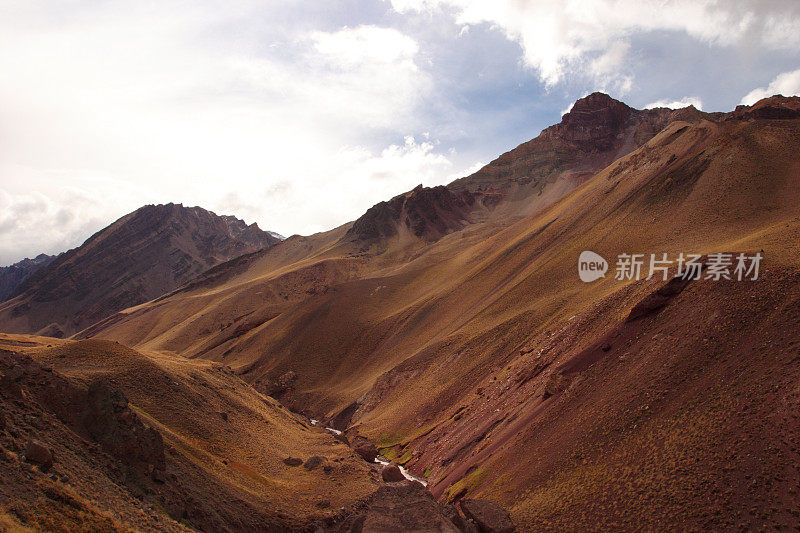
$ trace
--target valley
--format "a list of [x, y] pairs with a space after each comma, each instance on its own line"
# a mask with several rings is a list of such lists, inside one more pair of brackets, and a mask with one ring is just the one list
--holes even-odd
[[[727, 113], [705, 113], [694, 108], [636, 110], [599, 92], [578, 100], [562, 121], [471, 175], [437, 188], [419, 187], [377, 204], [352, 223], [310, 236], [225, 240], [203, 267], [193, 266], [155, 291], [108, 300], [105, 289], [72, 301], [77, 275], [68, 269], [82, 257], [88, 273], [109, 261], [93, 238], [35, 273], [0, 309], [4, 419], [0, 525], [37, 528], [30, 516], [69, 529], [89, 517], [110, 530], [482, 531], [647, 530], [792, 530], [800, 521], [800, 188], [800, 98], [774, 96]], [[84, 410], [85, 394], [101, 386], [123, 393], [138, 421], [164, 439], [158, 464], [130, 465], [131, 446], [101, 439], [54, 400], [54, 389]], [[621, 253], [712, 254], [763, 254], [758, 279], [685, 280], [672, 264], [666, 278], [616, 279], [615, 260]], [[578, 257], [588, 249], [609, 261], [606, 276], [585, 284], [578, 276]], [[34, 438], [54, 450], [53, 474], [26, 465], [25, 447]], [[418, 480], [388, 480], [384, 463], [397, 464]], [[44, 335], [56, 308], [60, 335]], [[158, 268], [139, 271], [137, 285], [158, 274]], [[144, 262], [161, 265], [155, 251]]]

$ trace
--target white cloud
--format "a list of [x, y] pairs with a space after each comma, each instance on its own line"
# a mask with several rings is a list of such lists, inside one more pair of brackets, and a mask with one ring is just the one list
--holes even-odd
[[[374, 203], [422, 182], [439, 182], [452, 170], [448, 160], [432, 142], [379, 143], [375, 138], [398, 139], [429, 127], [418, 106], [432, 91], [429, 75], [418, 64], [419, 47], [415, 40], [394, 29], [368, 25], [342, 27], [327, 32], [265, 25], [261, 2], [246, 1], [189, 7], [168, 2], [76, 5], [63, 18], [49, 10], [51, 3], [26, 1], [8, 5], [0, 22], [0, 187], [3, 192], [0, 226], [0, 264], [16, 261], [26, 255], [63, 250], [78, 245], [93, 232], [145, 203], [181, 202], [243, 217], [265, 228], [288, 234], [321, 231], [354, 219]], [[237, 32], [221, 32], [218, 27], [236, 26]]]
[[[10, 264], [25, 257], [33, 257], [41, 253], [56, 254], [75, 246], [119, 216], [116, 207], [121, 204], [132, 210], [144, 204], [143, 196], [133, 188], [124, 189], [117, 184], [110, 187], [97, 187], [103, 180], [87, 179], [80, 183], [73, 179], [71, 185], [51, 185], [47, 189], [18, 192], [0, 191], [0, 265]], [[15, 173], [23, 180], [25, 176], [24, 169], [17, 169]]]
[[696, 97], [685, 97], [680, 99], [671, 101], [669, 100], [660, 100], [646, 105], [645, 109], [661, 108], [680, 109], [690, 106], [694, 106], [697, 110], [702, 110], [702, 102], [700, 98]]
[[363, 25], [355, 28], [345, 27], [335, 32], [313, 32], [311, 37], [318, 52], [329, 57], [346, 68], [358, 67], [368, 64], [404, 64], [415, 70], [413, 60], [418, 51], [418, 45], [413, 39], [392, 28], [385, 28], [368, 25]]
[[[186, 205], [199, 205], [221, 214], [233, 214], [249, 222], [258, 221], [262, 228], [289, 234], [296, 231], [298, 221], [302, 221], [302, 232], [307, 234], [330, 229], [358, 216], [376, 203], [408, 190], [420, 183], [430, 186], [450, 182], [453, 168], [450, 158], [437, 151], [436, 142], [420, 141], [407, 135], [401, 144], [392, 144], [376, 152], [362, 146], [344, 146], [330, 152], [322, 159], [311, 157], [299, 162], [293, 179], [259, 182], [255, 180], [241, 183], [235, 178], [227, 193], [219, 194], [220, 186], [204, 192], [205, 185], [198, 183], [199, 190], [191, 194], [168, 193], [154, 200], [145, 189], [110, 180], [69, 176], [70, 186], [53, 185], [64, 175], [44, 178], [33, 170], [28, 177], [22, 169], [5, 169], [2, 173], [13, 172], [23, 182], [29, 177], [44, 186], [12, 193], [0, 190], [0, 265], [9, 264], [27, 256], [34, 256], [40, 253], [56, 253], [80, 244], [90, 235], [125, 213], [151, 202], [181, 201]], [[471, 173], [465, 170], [456, 177]]]
[[452, 12], [457, 24], [473, 24], [487, 23], [502, 30], [509, 39], [520, 43], [526, 63], [537, 70], [541, 79], [548, 85], [558, 83], [568, 74], [586, 74], [602, 85], [614, 84], [620, 89], [630, 89], [632, 83], [626, 62], [629, 58], [629, 39], [636, 34], [658, 31], [681, 32], [711, 46], [751, 46], [758, 44], [773, 48], [789, 49], [800, 46], [800, 32], [796, 32], [800, 19], [796, 4], [785, 0], [772, 1], [746, 0], [726, 2], [711, 0], [570, 0], [556, 4], [548, 0], [390, 0], [395, 10], [402, 13], [442, 10]]
[[[359, 216], [374, 204], [411, 189], [419, 183], [429, 186], [447, 183], [453, 164], [447, 156], [437, 152], [435, 143], [426, 141], [420, 142], [411, 136], [406, 136], [402, 144], [392, 144], [378, 152], [374, 152], [362, 146], [343, 147], [324, 161], [319, 161], [319, 168], [309, 176], [310, 187], [298, 187], [288, 182], [245, 194], [233, 193], [225, 200], [225, 206], [244, 216], [256, 215], [262, 211], [265, 204], [270, 206], [270, 216], [277, 220], [306, 219], [306, 232], [310, 233], [327, 230]], [[342, 184], [354, 184], [347, 188]]]
[[780, 94], [784, 96], [791, 96], [800, 95], [800, 69], [783, 73], [779, 75], [766, 87], [756, 88], [742, 98], [741, 104], [747, 105], [751, 105], [764, 98], [775, 95]]

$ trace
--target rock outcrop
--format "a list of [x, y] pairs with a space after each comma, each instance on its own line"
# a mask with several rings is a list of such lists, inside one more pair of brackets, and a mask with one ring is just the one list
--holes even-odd
[[[122, 392], [102, 379], [92, 381], [86, 389], [76, 386], [51, 369], [36, 362], [23, 354], [0, 351], [0, 396], [17, 401], [34, 402], [52, 414], [77, 434], [96, 443], [107, 453], [117, 458], [134, 474], [145, 476], [165, 469], [165, 449], [161, 435], [157, 430], [144, 425], [136, 413], [129, 407], [127, 398]], [[46, 445], [36, 440], [31, 440], [27, 445], [25, 453], [26, 460], [38, 465], [44, 472], [54, 464], [52, 454]]]
[[432, 242], [451, 232], [462, 228], [469, 223], [470, 215], [476, 207], [476, 196], [468, 191], [453, 191], [443, 186], [428, 188], [419, 185], [411, 191], [375, 205], [359, 218], [348, 231], [345, 238], [368, 242], [397, 236], [403, 234], [412, 235], [427, 242]]
[[351, 508], [344, 509], [338, 514], [319, 523], [316, 530], [323, 532], [379, 531], [436, 531], [446, 533], [470, 533], [487, 532], [510, 533], [515, 531], [514, 525], [506, 511], [494, 502], [482, 500], [468, 500], [466, 507], [462, 506], [463, 515], [454, 505], [445, 505], [436, 501], [424, 486], [416, 482], [402, 480], [402, 481], [381, 486], [377, 491]]
[[730, 120], [753, 119], [793, 119], [800, 118], [800, 97], [793, 96], [787, 97], [780, 95], [776, 95], [771, 97], [760, 100], [751, 106], [743, 105], [737, 106], [734, 112], [728, 114], [726, 118]]
[[160, 433], [154, 429], [145, 426], [131, 409], [125, 396], [121, 390], [113, 388], [104, 379], [97, 379], [90, 384], [86, 396], [86, 404], [81, 417], [83, 426], [94, 441], [100, 443], [103, 448], [111, 454], [124, 460], [127, 465], [133, 466], [142, 471], [165, 470], [164, 444]]
[[263, 394], [279, 399], [292, 389], [298, 377], [296, 373], [290, 370], [282, 374], [276, 380], [270, 380], [266, 379], [255, 383], [254, 386]]
[[322, 524], [317, 530], [331, 532], [370, 531], [436, 531], [454, 533], [461, 531], [450, 518], [456, 511], [435, 501], [430, 494], [421, 484], [414, 482], [407, 482], [400, 484], [384, 485], [354, 508], [346, 511]]
[[466, 518], [470, 519], [477, 525], [478, 529], [481, 533], [511, 533], [516, 530], [508, 512], [499, 505], [491, 500], [469, 499], [464, 499], [459, 502], [459, 506]]

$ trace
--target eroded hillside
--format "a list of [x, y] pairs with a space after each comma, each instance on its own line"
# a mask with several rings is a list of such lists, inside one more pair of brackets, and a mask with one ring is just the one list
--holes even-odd
[[[478, 172], [445, 188], [417, 189], [376, 206], [351, 225], [309, 237], [293, 237], [273, 247], [221, 265], [166, 296], [115, 314], [76, 336], [117, 341], [175, 365], [227, 365], [243, 381], [294, 411], [375, 443], [382, 454], [425, 480], [442, 504], [480, 496], [502, 503], [523, 529], [642, 528], [735, 528], [790, 527], [797, 522], [798, 447], [799, 303], [797, 271], [800, 266], [800, 98], [774, 97], [727, 114], [703, 114], [693, 109], [636, 111], [603, 95], [590, 95], [557, 125]], [[621, 280], [614, 277], [614, 261], [621, 254], [711, 254], [719, 252], [762, 254], [761, 273], [757, 280]], [[582, 283], [577, 274], [578, 255], [588, 249], [609, 260], [610, 273], [594, 283]], [[185, 429], [186, 436], [204, 431], [208, 417]], [[142, 404], [165, 393], [156, 386], [141, 395]]]

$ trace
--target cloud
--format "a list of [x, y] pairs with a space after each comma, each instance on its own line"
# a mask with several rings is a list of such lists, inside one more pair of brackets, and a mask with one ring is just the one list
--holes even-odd
[[[33, 257], [41, 253], [56, 254], [78, 245], [118, 216], [109, 205], [110, 196], [102, 197], [73, 186], [64, 186], [47, 192], [33, 191], [15, 194], [0, 189], [0, 265], [8, 265], [26, 257]], [[113, 196], [113, 191], [106, 192]]]
[[765, 87], [756, 88], [742, 98], [741, 104], [747, 105], [751, 105], [764, 98], [779, 94], [786, 96], [800, 95], [800, 69], [794, 71], [786, 72], [780, 74]]
[[448, 183], [461, 178], [469, 176], [477, 172], [487, 165], [487, 163], [482, 161], [478, 161], [469, 166], [449, 175], [446, 181]]
[[[318, 170], [307, 177], [310, 186], [297, 187], [288, 182], [243, 194], [236, 192], [229, 194], [224, 200], [225, 207], [243, 216], [260, 215], [268, 206], [269, 218], [276, 223], [269, 228], [285, 234], [280, 222], [295, 219], [303, 220], [306, 234], [330, 229], [359, 216], [374, 204], [410, 189], [420, 183], [429, 186], [441, 184], [450, 180], [453, 164], [447, 156], [437, 152], [435, 142], [417, 140], [412, 136], [406, 136], [402, 143], [395, 143], [377, 151], [361, 146], [349, 146], [343, 147], [324, 161], [320, 161]], [[343, 184], [358, 184], [349, 188]]]
[[[400, 142], [391, 144], [377, 151], [361, 145], [339, 147], [321, 160], [311, 158], [297, 170], [295, 180], [278, 180], [244, 185], [237, 183], [224, 194], [166, 195], [153, 201], [142, 188], [125, 186], [114, 180], [70, 178], [70, 186], [53, 186], [57, 177], [43, 180], [33, 172], [32, 177], [50, 185], [31, 192], [9, 193], [0, 189], [0, 265], [10, 264], [24, 257], [47, 253], [57, 253], [79, 245], [89, 236], [123, 214], [151, 201], [166, 202], [176, 197], [186, 205], [198, 205], [222, 214], [233, 214], [249, 222], [258, 221], [260, 227], [286, 234], [297, 232], [298, 226], [306, 234], [330, 229], [355, 218], [376, 203], [406, 191], [421, 183], [430, 186], [449, 182], [453, 173], [453, 164], [448, 156], [438, 152], [436, 141], [419, 141], [409, 135]], [[17, 176], [24, 182], [26, 176], [18, 171]], [[465, 169], [457, 177], [471, 173]]]
[[685, 97], [678, 100], [668, 101], [670, 100], [661, 100], [648, 104], [643, 108], [647, 109], [660, 108], [681, 109], [689, 106], [693, 106], [697, 109], [702, 111], [702, 102], [700, 98], [696, 97]]
[[394, 9], [401, 13], [444, 11], [452, 13], [456, 24], [487, 24], [500, 30], [510, 39], [521, 44], [525, 63], [538, 71], [540, 79], [550, 86], [562, 81], [566, 75], [587, 75], [597, 83], [631, 89], [632, 80], [627, 64], [630, 59], [630, 39], [636, 35], [651, 32], [677, 32], [685, 34], [708, 46], [722, 47], [739, 46], [744, 48], [760, 45], [775, 49], [789, 49], [800, 46], [800, 32], [796, 31], [800, 18], [799, 6], [787, 0], [772, 1], [748, 0], [721, 2], [710, 0], [573, 0], [559, 3], [557, 8], [549, 0], [390, 0]]
[[181, 202], [257, 221], [261, 227], [283, 233], [307, 233], [331, 228], [357, 217], [372, 204], [423, 182], [440, 182], [453, 168], [434, 142], [403, 141], [403, 137], [429, 128], [420, 104], [432, 91], [430, 76], [420, 67], [418, 42], [396, 29], [367, 24], [326, 28], [288, 27], [281, 7], [248, 1], [187, 6], [169, 2], [103, 4], [76, 2], [69, 12], [59, 12], [47, 2], [10, 2], [0, 22], [0, 182], [4, 194], [0, 225], [0, 262], [10, 263], [32, 253], [61, 251], [74, 246], [115, 219], [147, 203]]
[[359, 67], [368, 64], [403, 64], [412, 69], [416, 70], [413, 60], [418, 51], [418, 45], [413, 39], [392, 28], [386, 28], [369, 25], [362, 25], [355, 28], [345, 27], [335, 32], [313, 32], [311, 38], [314, 42], [316, 51], [332, 59], [345, 68]]

